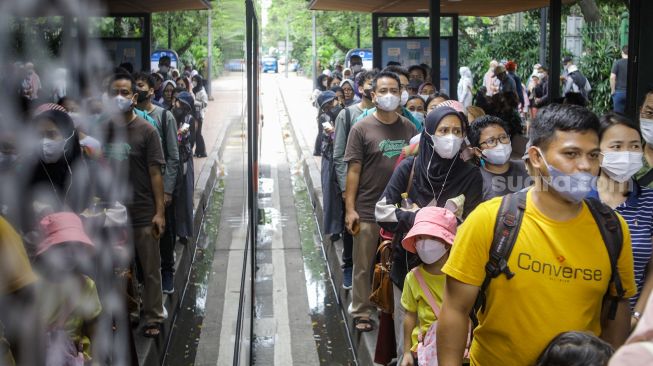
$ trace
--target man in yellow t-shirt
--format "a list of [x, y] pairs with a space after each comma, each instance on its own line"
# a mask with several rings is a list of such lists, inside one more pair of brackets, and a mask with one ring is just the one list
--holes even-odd
[[[599, 120], [591, 111], [575, 106], [552, 105], [543, 109], [530, 128], [532, 146], [527, 150], [535, 185], [527, 194], [526, 209], [508, 265], [515, 276], [508, 280], [504, 274], [492, 280], [486, 292], [486, 310], [478, 313], [479, 325], [475, 330], [470, 356], [473, 365], [532, 365], [555, 335], [567, 331], [590, 331], [617, 347], [623, 343], [628, 335], [630, 318], [627, 299], [636, 293], [630, 235], [626, 223], [619, 217], [623, 233], [623, 246], [617, 265], [625, 293], [624, 299], [620, 301], [615, 320], [606, 320], [603, 327], [601, 314], [603, 298], [607, 291], [611, 275], [610, 259], [596, 222], [583, 199], [591, 188], [592, 177], [599, 172]], [[460, 365], [465, 347], [468, 317], [486, 274], [485, 269], [494, 235], [494, 227], [501, 200], [496, 198], [481, 205], [470, 214], [459, 230], [449, 259], [443, 270], [447, 275], [444, 300], [437, 333], [439, 366]]]

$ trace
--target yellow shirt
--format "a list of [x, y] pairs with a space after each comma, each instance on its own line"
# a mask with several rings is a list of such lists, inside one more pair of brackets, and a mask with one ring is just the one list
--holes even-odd
[[4, 218], [0, 217], [0, 295], [3, 295], [14, 292], [26, 286], [35, 282], [37, 278], [32, 269], [21, 238], [21, 237]]
[[[435, 315], [417, 279], [411, 271], [407, 275], [404, 284], [401, 300], [401, 304], [408, 312], [417, 313], [418, 321], [418, 327], [415, 327], [412, 333], [412, 346], [411, 351], [417, 352], [418, 336], [420, 327], [423, 335], [425, 335], [432, 323], [437, 320]], [[437, 275], [431, 274], [424, 270], [421, 264], [418, 268], [431, 292], [438, 306], [442, 306], [442, 300], [444, 293], [445, 275]]]
[[[474, 339], [471, 350], [471, 361], [473, 365], [520, 365], [532, 365], [551, 340], [559, 333], [572, 330], [592, 332], [597, 335], [601, 335], [600, 316], [602, 300], [607, 290], [611, 274], [609, 258], [606, 248], [592, 214], [584, 203], [580, 214], [576, 218], [566, 221], [557, 221], [543, 215], [535, 206], [529, 190], [527, 197], [527, 206], [519, 235], [507, 264], [515, 275], [510, 281], [503, 274], [492, 280], [487, 291], [487, 302], [485, 311], [478, 314], [480, 325], [474, 330]], [[446, 274], [462, 282], [480, 287], [485, 277], [485, 269], [493, 237], [494, 226], [501, 201], [499, 197], [479, 205], [469, 216], [459, 229], [449, 258], [443, 269]], [[636, 294], [630, 234], [626, 222], [619, 216], [624, 236], [622, 251], [618, 261], [618, 268], [627, 298]]]

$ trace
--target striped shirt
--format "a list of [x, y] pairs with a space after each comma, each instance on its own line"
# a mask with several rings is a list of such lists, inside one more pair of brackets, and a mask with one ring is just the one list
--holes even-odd
[[[633, 189], [629, 194], [627, 200], [615, 209], [624, 219], [627, 223], [631, 234], [634, 265], [635, 279], [637, 287], [637, 295], [630, 299], [631, 309], [636, 304], [646, 279], [646, 271], [653, 252], [652, 236], [653, 238], [653, 189], [639, 186], [634, 181], [632, 185]], [[590, 195], [598, 198], [598, 193], [594, 191]]]

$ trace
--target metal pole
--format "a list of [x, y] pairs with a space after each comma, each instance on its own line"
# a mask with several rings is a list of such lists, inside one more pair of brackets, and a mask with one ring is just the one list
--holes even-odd
[[360, 12], [357, 16], [357, 25], [356, 29], [357, 43], [357, 48], [360, 48], [361, 46], [361, 41], [360, 43], [361, 38], [360, 29]]
[[170, 20], [171, 14], [169, 13], [166, 14], [167, 22], [167, 47], [168, 49], [172, 49], [172, 35], [171, 22]]
[[379, 22], [377, 13], [372, 13], [372, 40], [373, 62], [373, 68], [381, 69], [384, 67], [380, 64], [382, 63], [382, 58], [381, 41], [379, 37]]
[[313, 11], [312, 14], [312, 68], [313, 84], [313, 88], [317, 90], [317, 62], [316, 39], [316, 20], [315, 11]]
[[285, 77], [288, 78], [289, 60], [289, 20], [287, 20], [286, 25], [286, 31], [285, 50]]
[[431, 72], [432, 82], [438, 91], [441, 89], [440, 80], [441, 75], [440, 58], [440, 0], [429, 0], [429, 31], [431, 50], [432, 74]]
[[212, 37], [212, 10], [210, 9], [208, 10], [207, 25], [208, 30], [207, 41], [207, 68], [206, 72], [207, 84], [207, 93], [210, 101], [212, 98], [212, 48], [213, 44]]
[[540, 11], [540, 38], [539, 59], [539, 63], [542, 65], [546, 64], [547, 58], [547, 35], [548, 13], [548, 8], [542, 8]]
[[561, 27], [562, 7], [561, 0], [550, 0], [550, 11], [549, 15], [550, 27], [550, 62], [549, 87], [549, 97], [551, 101], [560, 96], [560, 80], [561, 58]]

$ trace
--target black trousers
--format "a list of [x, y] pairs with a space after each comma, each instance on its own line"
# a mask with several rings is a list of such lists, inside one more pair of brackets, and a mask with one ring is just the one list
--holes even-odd
[[174, 252], [176, 241], [176, 233], [175, 226], [176, 228], [175, 215], [175, 202], [176, 200], [173, 194], [173, 198], [171, 204], [165, 208], [165, 217], [166, 221], [165, 230], [160, 240], [161, 272], [174, 272]]

